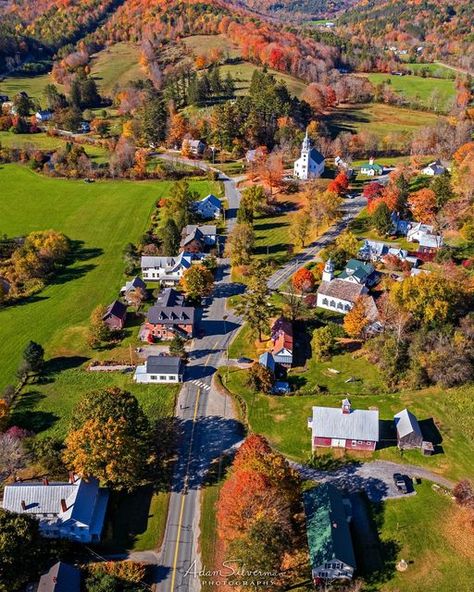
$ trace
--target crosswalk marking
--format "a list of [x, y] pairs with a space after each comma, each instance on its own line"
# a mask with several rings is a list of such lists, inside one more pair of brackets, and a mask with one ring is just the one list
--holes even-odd
[[195, 379], [196, 380], [192, 380], [192, 383], [199, 387], [204, 389], [205, 390], [210, 390], [211, 386], [199, 380]]

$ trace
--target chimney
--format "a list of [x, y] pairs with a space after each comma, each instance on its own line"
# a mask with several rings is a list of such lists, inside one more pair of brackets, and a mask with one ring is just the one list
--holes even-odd
[[68, 508], [66, 501], [63, 497], [60, 501], [61, 506], [61, 510], [63, 513], [67, 512]]
[[350, 414], [351, 412], [351, 404], [350, 400], [346, 398], [342, 402], [342, 413], [345, 414]]
[[45, 476], [42, 480], [42, 482], [44, 486], [48, 486], [49, 485], [49, 481]]
[[68, 478], [69, 484], [74, 484], [75, 480], [75, 477], [74, 472], [70, 471], [68, 474]]
[[26, 511], [26, 502], [23, 500], [21, 500], [21, 507], [23, 511]]

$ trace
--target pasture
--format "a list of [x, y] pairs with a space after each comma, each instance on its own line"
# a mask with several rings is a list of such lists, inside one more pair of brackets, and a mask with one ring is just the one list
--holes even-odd
[[[366, 75], [373, 85], [384, 84], [388, 84], [393, 91], [403, 97], [409, 102], [416, 101], [432, 110], [436, 110], [440, 112], [445, 112], [449, 110], [455, 97], [455, 85], [453, 80], [437, 78], [424, 78], [420, 76], [409, 75], [401, 76], [393, 75], [382, 73], [371, 73]], [[436, 102], [434, 99], [436, 94]]]
[[145, 74], [139, 63], [139, 50], [137, 46], [131, 43], [120, 42], [108, 47], [93, 55], [91, 63], [91, 74], [98, 86], [101, 93], [110, 96], [115, 86], [126, 86], [129, 82], [139, 80], [145, 78]]
[[[19, 236], [35, 230], [55, 229], [64, 232], [74, 243], [74, 262], [55, 278], [54, 282], [30, 300], [0, 310], [0, 389], [16, 381], [15, 374], [25, 345], [31, 338], [45, 346], [47, 358], [77, 356], [91, 357], [92, 353], [86, 345], [85, 338], [90, 313], [99, 304], [108, 304], [115, 298], [122, 284], [124, 264], [121, 252], [127, 243], [137, 241], [146, 229], [154, 204], [168, 193], [172, 183], [165, 181], [97, 181], [90, 185], [82, 181], [46, 178], [18, 165], [2, 165], [0, 169], [0, 185], [3, 189], [0, 204], [0, 232], [12, 236]], [[219, 190], [217, 185], [206, 180], [193, 180], [190, 185], [202, 196]]]

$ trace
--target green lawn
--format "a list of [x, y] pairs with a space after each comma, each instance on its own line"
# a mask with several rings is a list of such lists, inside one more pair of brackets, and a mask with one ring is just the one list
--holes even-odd
[[[432, 113], [391, 106], [380, 103], [371, 103], [367, 104], [340, 106], [324, 119], [334, 135], [343, 131], [357, 133], [363, 130], [374, 133], [382, 139], [387, 138], [390, 133], [396, 132], [410, 134], [419, 128], [435, 124], [440, 117]], [[391, 144], [390, 148], [397, 148]]]
[[[45, 133], [31, 134], [14, 134], [7, 131], [0, 131], [0, 145], [10, 148], [26, 148], [33, 147], [42, 150], [55, 150], [65, 146], [68, 139], [64, 137], [59, 137], [49, 136]], [[104, 148], [97, 145], [83, 145], [88, 156], [94, 161], [98, 163], [108, 161], [109, 152]]]
[[196, 55], [203, 53], [204, 55], [214, 49], [220, 49], [223, 53], [225, 58], [233, 58], [240, 57], [240, 51], [237, 45], [233, 43], [226, 36], [221, 34], [222, 35], [196, 35], [184, 38], [182, 40], [186, 47], [192, 51]]
[[[15, 371], [21, 359], [21, 353], [30, 338], [45, 346], [47, 357], [82, 355], [89, 358], [93, 353], [85, 346], [85, 336], [90, 312], [99, 304], [106, 304], [116, 297], [123, 281], [123, 269], [122, 250], [126, 243], [136, 241], [146, 229], [155, 201], [167, 195], [172, 182], [98, 181], [90, 185], [81, 181], [47, 178], [19, 165], [5, 165], [0, 167], [0, 184], [2, 191], [0, 202], [0, 232], [13, 236], [51, 228], [65, 232], [76, 244], [76, 261], [51, 285], [30, 300], [19, 305], [5, 308], [0, 311], [0, 389], [15, 381]], [[207, 180], [192, 180], [192, 187], [203, 196], [218, 189], [217, 185]]]
[[[405, 452], [402, 457], [395, 447], [378, 450], [373, 457], [422, 465], [453, 479], [474, 476], [474, 467], [471, 459], [474, 452], [474, 404], [472, 400], [474, 389], [469, 387], [444, 391], [436, 388], [390, 394], [385, 394], [377, 376], [377, 370], [364, 360], [351, 360], [347, 355], [334, 357], [331, 363], [318, 364], [311, 361], [308, 371], [300, 375], [310, 383], [327, 387], [321, 394], [288, 396], [269, 396], [255, 393], [246, 385], [247, 377], [246, 371], [230, 367], [227, 386], [233, 392], [239, 393], [247, 402], [249, 425], [254, 432], [263, 434], [284, 454], [301, 462], [309, 458], [311, 451], [310, 433], [305, 427], [313, 405], [339, 406], [342, 397], [350, 395], [354, 407], [366, 409], [372, 406], [378, 407], [381, 419], [389, 420], [407, 405], [420, 421], [425, 420], [426, 429], [437, 435], [430, 419], [434, 420], [441, 434], [443, 453], [428, 457], [424, 457], [416, 451]], [[351, 375], [362, 381], [346, 384], [344, 380]], [[341, 375], [333, 375], [327, 371], [328, 367], [341, 370]], [[227, 372], [220, 368], [220, 373], [223, 378]]]
[[417, 71], [424, 70], [436, 78], [446, 78], [454, 80], [456, 76], [456, 72], [452, 70], [441, 64], [433, 63], [406, 63], [405, 65], [407, 69], [415, 72]]
[[366, 75], [373, 85], [388, 83], [394, 92], [403, 96], [410, 101], [415, 100], [428, 107], [431, 107], [431, 98], [435, 90], [439, 93], [440, 111], [448, 111], [455, 96], [455, 86], [453, 80], [434, 78], [424, 78], [414, 75], [398, 76], [382, 73], [371, 73]]
[[[30, 97], [34, 99], [40, 103], [42, 107], [46, 106], [43, 96], [44, 87], [48, 84], [56, 84], [50, 75], [51, 74], [42, 74], [37, 76], [13, 75], [7, 77], [2, 81], [0, 81], [0, 94], [7, 94], [11, 99], [21, 91], [26, 91]], [[61, 92], [64, 92], [64, 88], [60, 85], [56, 85]]]
[[110, 95], [115, 85], [122, 86], [126, 86], [129, 82], [145, 78], [145, 74], [139, 63], [140, 52], [139, 47], [131, 43], [125, 43], [121, 42], [108, 47], [93, 55], [91, 65], [91, 74], [96, 81], [102, 94]]
[[395, 550], [395, 560], [404, 559], [408, 564], [408, 569], [404, 572], [395, 572], [388, 582], [378, 584], [374, 589], [383, 592], [397, 592], [401, 590], [408, 592], [424, 592], [428, 590], [439, 592], [468, 592], [472, 590], [472, 583], [474, 576], [474, 559], [468, 526], [464, 525], [457, 529], [452, 523], [456, 518], [457, 512], [452, 500], [438, 491], [434, 491], [428, 481], [416, 486], [416, 495], [411, 498], [390, 500], [386, 502], [378, 509], [380, 524], [379, 533], [383, 548], [387, 550], [383, 556], [386, 561], [391, 549]]
[[[235, 64], [226, 64], [220, 68], [221, 74], [225, 77], [229, 71], [236, 82], [236, 95], [245, 95], [248, 91], [253, 73], [259, 67], [251, 63], [243, 61]], [[291, 94], [300, 97], [307, 85], [302, 81], [292, 76], [270, 69], [268, 71], [275, 75], [276, 79], [285, 82]]]

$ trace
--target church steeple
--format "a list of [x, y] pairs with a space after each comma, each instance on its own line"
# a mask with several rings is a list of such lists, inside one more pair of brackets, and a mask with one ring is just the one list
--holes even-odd
[[302, 145], [302, 153], [305, 152], [309, 152], [311, 148], [311, 142], [308, 135], [308, 131], [306, 130], [305, 138], [304, 139]]
[[334, 277], [334, 267], [330, 258], [326, 262], [322, 276], [322, 281], [329, 282], [331, 282]]

